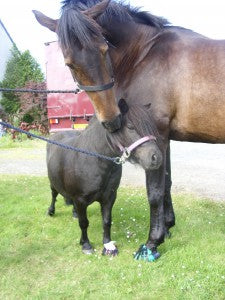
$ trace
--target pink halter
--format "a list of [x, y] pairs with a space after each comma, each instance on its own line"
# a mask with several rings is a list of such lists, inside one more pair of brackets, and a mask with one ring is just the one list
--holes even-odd
[[123, 152], [121, 157], [120, 158], [120, 162], [118, 163], [122, 164], [126, 162], [125, 161], [130, 157], [131, 152], [139, 146], [148, 141], [152, 140], [156, 140], [156, 137], [152, 135], [148, 135], [150, 136], [146, 136], [142, 138], [141, 138], [132, 144], [128, 147], [123, 147], [120, 143], [118, 146], [121, 152]]

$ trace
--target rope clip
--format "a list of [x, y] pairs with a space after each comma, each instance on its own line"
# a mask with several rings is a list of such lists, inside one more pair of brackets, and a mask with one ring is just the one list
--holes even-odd
[[116, 164], [121, 165], [119, 164], [124, 164], [128, 158], [129, 158], [131, 154], [131, 150], [127, 149], [129, 148], [124, 148], [124, 149], [123, 153], [121, 157], [116, 157], [114, 161]]

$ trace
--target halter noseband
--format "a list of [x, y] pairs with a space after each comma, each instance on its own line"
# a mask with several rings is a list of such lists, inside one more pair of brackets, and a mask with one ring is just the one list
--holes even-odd
[[114, 85], [114, 78], [111, 79], [113, 80], [109, 83], [102, 85], [91, 86], [87, 86], [79, 84], [78, 85], [79, 88], [87, 92], [92, 92], [103, 91], [109, 89], [111, 89]]
[[150, 136], [146, 136], [142, 138], [133, 143], [128, 147], [123, 147], [120, 143], [118, 146], [121, 152], [123, 152], [121, 158], [120, 156], [116, 162], [117, 164], [121, 164], [125, 163], [125, 162], [130, 156], [132, 151], [138, 147], [139, 146], [148, 141], [154, 140], [155, 141], [156, 141], [156, 137], [152, 135], [148, 135]]

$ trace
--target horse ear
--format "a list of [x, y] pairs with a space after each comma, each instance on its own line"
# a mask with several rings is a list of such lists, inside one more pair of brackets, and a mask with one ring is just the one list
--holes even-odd
[[82, 12], [84, 13], [84, 14], [93, 19], [96, 19], [105, 11], [109, 4], [111, 0], [104, 0], [94, 6]]
[[126, 114], [128, 112], [129, 108], [126, 101], [124, 99], [120, 99], [118, 103], [118, 105], [120, 109], [122, 115]]
[[50, 30], [54, 32], [56, 32], [57, 27], [58, 23], [58, 20], [52, 19], [48, 17], [42, 13], [38, 11], [34, 10], [31, 11], [34, 13], [36, 19], [42, 26], [46, 27]]
[[144, 106], [148, 111], [150, 109], [151, 105], [151, 103], [147, 103], [149, 104], [145, 104]]

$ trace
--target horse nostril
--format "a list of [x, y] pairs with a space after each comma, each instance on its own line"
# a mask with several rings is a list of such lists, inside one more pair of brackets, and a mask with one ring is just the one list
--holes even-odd
[[152, 157], [152, 161], [154, 164], [157, 160], [157, 158], [156, 154], [153, 154]]
[[110, 133], [111, 131], [111, 133], [116, 131], [120, 129], [122, 124], [122, 118], [121, 114], [119, 115], [114, 119], [112, 121], [108, 121], [102, 122], [102, 124], [106, 130], [107, 129]]
[[115, 131], [110, 122], [102, 122], [103, 127], [108, 131], [111, 133], [113, 133]]

